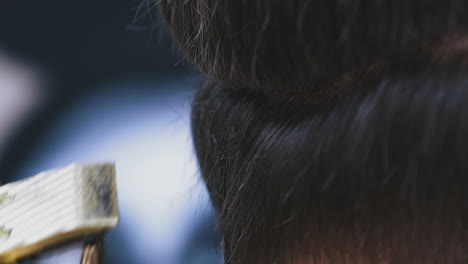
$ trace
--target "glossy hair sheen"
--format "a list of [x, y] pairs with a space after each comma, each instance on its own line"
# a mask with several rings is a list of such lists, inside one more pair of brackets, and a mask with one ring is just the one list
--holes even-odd
[[468, 263], [468, 79], [466, 73], [468, 7], [465, 1], [457, 0], [354, 0], [238, 0], [162, 0], [160, 7], [175, 38], [194, 66], [206, 74], [207, 80], [194, 99], [192, 114], [192, 131], [201, 172], [218, 213], [226, 263], [397, 264], [424, 263]]

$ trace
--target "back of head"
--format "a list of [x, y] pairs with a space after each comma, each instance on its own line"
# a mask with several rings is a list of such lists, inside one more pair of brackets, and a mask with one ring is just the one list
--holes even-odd
[[223, 236], [226, 263], [340, 263], [384, 264], [429, 263], [466, 263], [468, 259], [468, 138], [468, 80], [466, 72], [466, 59], [468, 55], [468, 4], [461, 0], [397, 1], [298, 0], [290, 1], [268, 0], [242, 1], [212, 0], [162, 0], [161, 8], [174, 35], [195, 66], [207, 75], [207, 81], [194, 100], [192, 116], [193, 136], [201, 171], [219, 215], [219, 228]]

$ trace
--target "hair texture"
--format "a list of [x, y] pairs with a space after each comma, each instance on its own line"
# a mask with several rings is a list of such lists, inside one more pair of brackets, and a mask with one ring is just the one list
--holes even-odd
[[443, 37], [461, 35], [465, 33], [468, 25], [467, 2], [462, 0], [233, 0], [160, 0], [162, 12], [171, 28], [174, 36], [195, 66], [216, 80], [235, 89], [247, 88], [269, 95], [284, 94], [288, 97], [304, 90], [306, 94], [332, 86], [338, 82], [344, 82], [354, 75], [377, 74], [387, 69], [406, 71], [418, 65], [424, 65], [439, 58], [432, 58]]
[[175, 38], [194, 66], [206, 74], [207, 80], [195, 97], [192, 110], [192, 132], [201, 173], [218, 214], [226, 263], [353, 264], [468, 263], [468, 77], [466, 73], [468, 50], [468, 7], [466, 1], [458, 0], [221, 0], [162, 0], [160, 4], [162, 12]]

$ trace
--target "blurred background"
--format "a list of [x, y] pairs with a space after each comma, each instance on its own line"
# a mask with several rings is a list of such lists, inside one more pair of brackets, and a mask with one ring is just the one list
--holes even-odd
[[121, 219], [119, 226], [108, 234], [106, 243], [107, 263], [166, 263], [170, 264], [221, 263], [222, 254], [219, 248], [219, 238], [214, 231], [215, 219], [206, 191], [199, 177], [190, 137], [190, 101], [201, 78], [192, 72], [178, 53], [157, 14], [156, 0], [82, 0], [78, 1], [56, 0], [2, 0], [0, 4], [0, 182], [4, 183], [32, 176], [42, 171], [78, 162], [116, 161], [117, 180]]

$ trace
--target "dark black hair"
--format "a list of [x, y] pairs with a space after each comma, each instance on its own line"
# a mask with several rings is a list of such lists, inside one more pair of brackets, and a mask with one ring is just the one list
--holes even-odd
[[347, 0], [238, 0], [161, 0], [161, 9], [175, 37], [194, 65], [206, 74], [207, 81], [194, 100], [192, 114], [192, 132], [201, 172], [218, 213], [226, 263], [334, 263], [347, 264], [466, 263], [468, 259], [468, 80], [466, 73], [468, 5], [462, 0], [351, 1]]

